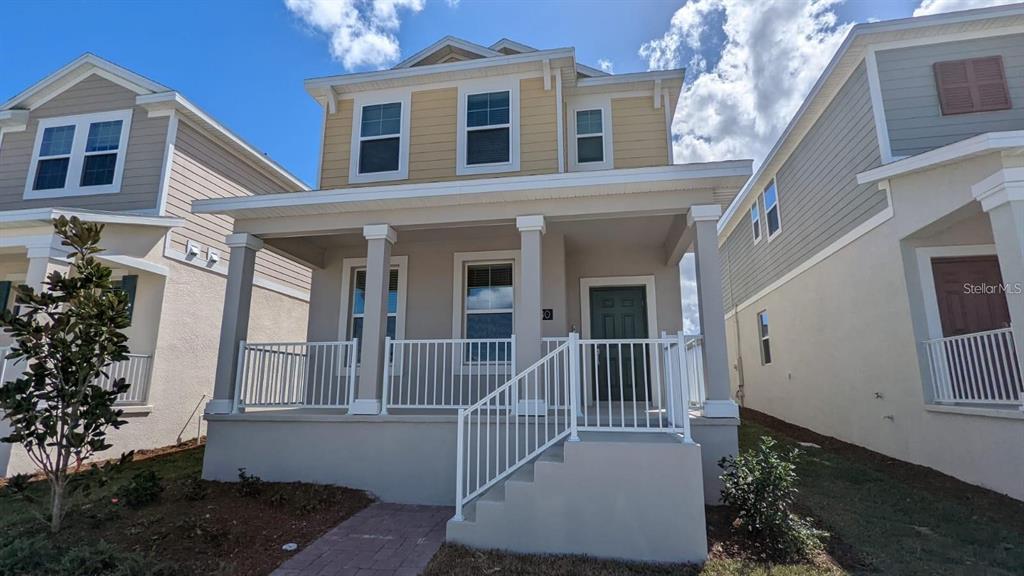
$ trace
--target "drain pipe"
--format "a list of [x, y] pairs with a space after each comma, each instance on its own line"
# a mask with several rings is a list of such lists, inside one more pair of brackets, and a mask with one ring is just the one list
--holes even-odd
[[[182, 428], [179, 432], [176, 439], [176, 443], [180, 445], [182, 442], [182, 436], [192, 420], [195, 416], [202, 405], [207, 396], [205, 393], [202, 396]], [[196, 444], [198, 447], [201, 437], [201, 430], [202, 418], [200, 417], [197, 421], [197, 429]]]

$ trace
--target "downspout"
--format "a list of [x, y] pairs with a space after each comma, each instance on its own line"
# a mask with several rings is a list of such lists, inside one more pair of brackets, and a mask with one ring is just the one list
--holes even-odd
[[[738, 404], [742, 407], [744, 406], [745, 390], [742, 349], [742, 339], [738, 315], [738, 307], [735, 300], [732, 281], [729, 282], [729, 297], [732, 304], [734, 325], [736, 336], [736, 362], [734, 366], [738, 376], [736, 398]], [[733, 271], [733, 263], [731, 258], [727, 258], [728, 262], [728, 270], [731, 279]]]

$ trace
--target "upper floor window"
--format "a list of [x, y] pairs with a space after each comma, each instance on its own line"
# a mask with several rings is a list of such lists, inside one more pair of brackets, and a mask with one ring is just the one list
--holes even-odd
[[568, 130], [566, 147], [568, 151], [567, 156], [570, 171], [602, 170], [613, 168], [611, 96], [607, 94], [592, 94], [571, 97], [568, 101], [566, 119]]
[[409, 92], [380, 95], [357, 97], [353, 109], [352, 154], [350, 161], [349, 182], [362, 183], [406, 179], [408, 174], [409, 120]]
[[775, 179], [765, 188], [762, 194], [766, 220], [767, 234], [769, 240], [776, 236], [781, 231], [781, 223], [777, 188]]
[[1002, 57], [993, 56], [953, 61], [936, 62], [933, 66], [942, 115], [949, 115], [1009, 109], [1011, 104]]
[[475, 86], [460, 87], [460, 96], [457, 175], [514, 171], [519, 168], [517, 109], [518, 80], [510, 88], [507, 79], [500, 90], [494, 82]]
[[760, 203], [758, 199], [756, 199], [751, 209], [750, 214], [753, 236], [753, 240], [755, 244], [761, 240], [761, 232], [760, 209], [759, 207]]
[[38, 122], [37, 133], [25, 188], [25, 198], [44, 198], [77, 195], [100, 194], [118, 192], [120, 186], [132, 110], [120, 111], [43, 119]]
[[604, 162], [604, 133], [601, 108], [593, 110], [576, 110], [576, 143], [577, 163], [581, 164], [593, 162]]

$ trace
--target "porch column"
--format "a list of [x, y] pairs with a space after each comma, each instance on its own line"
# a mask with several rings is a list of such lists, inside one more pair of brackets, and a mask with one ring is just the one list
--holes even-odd
[[230, 256], [223, 311], [213, 397], [204, 409], [207, 414], [225, 414], [232, 412], [236, 389], [236, 372], [238, 361], [239, 344], [247, 338], [256, 257], [257, 251], [263, 247], [263, 241], [253, 235], [244, 233], [235, 233], [227, 236], [225, 240], [230, 249]]
[[27, 248], [28, 267], [26, 273], [25, 285], [31, 287], [38, 293], [44, 289], [44, 283], [48, 275], [56, 270], [66, 274], [71, 267], [67, 261], [68, 251], [49, 246], [31, 246]]
[[1005, 168], [999, 172], [972, 187], [972, 192], [989, 215], [1003, 282], [1007, 288], [1005, 294], [1010, 316], [1018, 364], [1024, 370], [1024, 168]]
[[722, 275], [718, 244], [717, 223], [721, 216], [721, 206], [716, 205], [695, 205], [690, 208], [687, 218], [688, 227], [692, 227], [696, 257], [695, 263], [699, 305], [699, 317], [703, 339], [706, 399], [704, 413], [705, 417], [735, 418], [739, 416], [738, 405], [731, 399], [722, 289]]
[[356, 398], [350, 409], [350, 414], [380, 414], [383, 382], [384, 350], [387, 325], [387, 311], [391, 253], [392, 245], [397, 241], [397, 233], [393, 228], [385, 224], [363, 226], [363, 234], [367, 242], [367, 254], [364, 316], [362, 332], [358, 388]]
[[[545, 221], [542, 215], [517, 216], [516, 224], [521, 236], [519, 295], [514, 315], [516, 360], [516, 370], [521, 372], [542, 357], [542, 237], [545, 231]], [[534, 413], [544, 408], [542, 399], [532, 399], [527, 396], [524, 413]], [[525, 395], [537, 395], [540, 390], [525, 390]]]

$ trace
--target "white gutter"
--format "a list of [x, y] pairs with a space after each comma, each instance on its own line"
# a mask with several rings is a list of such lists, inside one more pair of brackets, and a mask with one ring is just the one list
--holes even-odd
[[857, 174], [857, 184], [870, 183], [902, 175], [934, 168], [946, 164], [993, 152], [1009, 149], [1024, 148], [1024, 130], [1017, 131], [989, 132], [957, 142]]
[[0, 223], [11, 224], [19, 222], [49, 222], [61, 216], [69, 217], [76, 216], [85, 221], [98, 223], [111, 224], [152, 226], [168, 228], [185, 226], [184, 219], [159, 216], [147, 216], [123, 213], [117, 213], [77, 209], [57, 208], [29, 209], [5, 211], [0, 212]]

